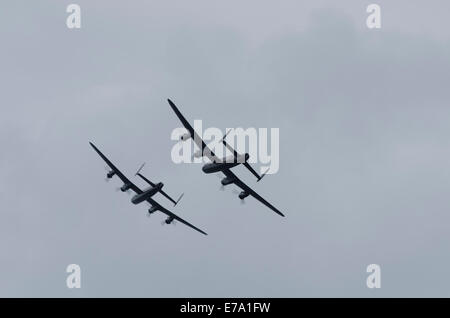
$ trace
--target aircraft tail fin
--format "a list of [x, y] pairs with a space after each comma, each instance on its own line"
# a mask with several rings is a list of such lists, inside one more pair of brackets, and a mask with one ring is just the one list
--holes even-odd
[[144, 161], [141, 166], [139, 168], [135, 174], [135, 175], [139, 175], [140, 171], [142, 170], [146, 163]]
[[174, 204], [174, 206], [176, 206], [180, 200], [181, 200], [184, 195], [184, 193], [182, 193], [179, 198], [178, 198]]
[[270, 169], [270, 168], [269, 166], [266, 170], [257, 181], [258, 182], [265, 176]]

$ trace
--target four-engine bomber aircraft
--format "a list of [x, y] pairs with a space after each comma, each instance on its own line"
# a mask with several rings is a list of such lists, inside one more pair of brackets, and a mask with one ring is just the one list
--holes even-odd
[[130, 201], [134, 204], [138, 204], [146, 201], [152, 205], [148, 211], [149, 214], [159, 211], [167, 215], [169, 217], [165, 220], [165, 224], [169, 224], [176, 220], [188, 226], [205, 235], [208, 235], [206, 233], [173, 213], [162, 206], [153, 199], [152, 196], [159, 192], [171, 201], [176, 205], [178, 203], [182, 196], [176, 201], [171, 198], [162, 190], [163, 186], [162, 182], [155, 184], [143, 176], [139, 173], [140, 168], [136, 174], [145, 180], [150, 186], [149, 188], [142, 190], [134, 184], [107, 158], [103, 154], [95, 145], [90, 142], [90, 144], [93, 148], [108, 165], [112, 169], [107, 174], [107, 178], [109, 179], [116, 175], [122, 180], [123, 186], [119, 189], [123, 192], [130, 190], [134, 190], [135, 194]]
[[265, 175], [259, 176], [257, 172], [248, 164], [249, 154], [240, 155], [229, 145], [225, 141], [226, 134], [222, 140], [223, 144], [231, 151], [233, 152], [234, 159], [231, 163], [227, 158], [222, 159], [217, 157], [205, 143], [181, 113], [173, 102], [169, 98], [168, 101], [170, 105], [188, 132], [180, 137], [184, 141], [192, 138], [200, 149], [193, 156], [207, 156], [212, 162], [205, 164], [202, 168], [203, 172], [208, 174], [211, 173], [221, 172], [225, 174], [225, 178], [221, 179], [221, 184], [224, 186], [231, 184], [235, 184], [243, 190], [239, 195], [240, 200], [244, 200], [249, 194], [278, 214], [284, 217], [284, 214], [264, 199], [237, 177], [230, 169], [240, 164], [241, 163], [257, 177], [258, 181]]

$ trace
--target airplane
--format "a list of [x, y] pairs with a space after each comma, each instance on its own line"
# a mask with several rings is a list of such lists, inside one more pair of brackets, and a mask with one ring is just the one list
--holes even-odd
[[111, 169], [106, 176], [109, 180], [115, 175], [119, 177], [124, 184], [119, 188], [123, 192], [130, 190], [134, 191], [135, 195], [131, 198], [131, 202], [136, 205], [145, 201], [151, 204], [151, 206], [148, 211], [149, 215], [158, 211], [162, 212], [168, 216], [164, 223], [170, 224], [175, 220], [180, 222], [205, 235], [207, 235], [207, 233], [196, 227], [165, 208], [152, 198], [158, 192], [162, 194], [176, 205], [180, 200], [183, 195], [176, 201], [169, 197], [162, 189], [164, 184], [161, 182], [155, 184], [143, 176], [140, 172], [143, 166], [142, 165], [136, 174], [148, 183], [151, 186], [143, 190], [142, 190], [128, 179], [92, 142], [89, 142], [92, 147]]
[[222, 143], [233, 153], [234, 159], [231, 163], [227, 158], [218, 158], [201, 138], [181, 113], [175, 104], [169, 99], [167, 101], [188, 132], [179, 137], [183, 142], [191, 138], [200, 149], [193, 155], [197, 157], [206, 156], [212, 161], [206, 164], [202, 167], [202, 171], [207, 174], [221, 172], [226, 176], [220, 181], [223, 186], [234, 184], [243, 190], [239, 194], [239, 198], [243, 200], [250, 195], [279, 215], [284, 217], [284, 214], [263, 198], [237, 177], [230, 169], [242, 163], [259, 181], [264, 177], [265, 173], [260, 176], [248, 163], [249, 154], [239, 155], [231, 146], [226, 143], [225, 139], [228, 133], [228, 131], [222, 139]]

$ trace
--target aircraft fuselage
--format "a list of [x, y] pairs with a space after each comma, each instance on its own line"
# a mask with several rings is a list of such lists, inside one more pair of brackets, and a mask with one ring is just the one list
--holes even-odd
[[214, 162], [205, 164], [202, 168], [202, 171], [207, 174], [219, 172], [223, 171], [223, 170], [232, 168], [242, 163], [246, 163], [249, 158], [249, 154], [247, 153], [243, 155], [239, 155], [238, 157], [226, 157], [222, 159], [222, 162]]
[[146, 199], [151, 197], [161, 190], [163, 186], [163, 184], [164, 183], [160, 182], [154, 187], [150, 187], [143, 191], [142, 193], [134, 195], [131, 200], [132, 203], [134, 204], [138, 204], [146, 200]]
[[232, 168], [240, 164], [241, 163], [236, 162], [232, 163], [223, 162], [221, 163], [209, 163], [205, 164], [202, 168], [202, 171], [207, 174], [219, 172], [223, 171], [223, 170]]

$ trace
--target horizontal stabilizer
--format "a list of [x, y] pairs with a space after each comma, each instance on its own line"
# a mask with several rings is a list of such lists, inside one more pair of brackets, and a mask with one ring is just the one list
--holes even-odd
[[156, 185], [144, 176], [142, 174], [138, 173], [137, 172], [137, 176], [138, 176], [146, 182], [153, 187], [157, 186]]

